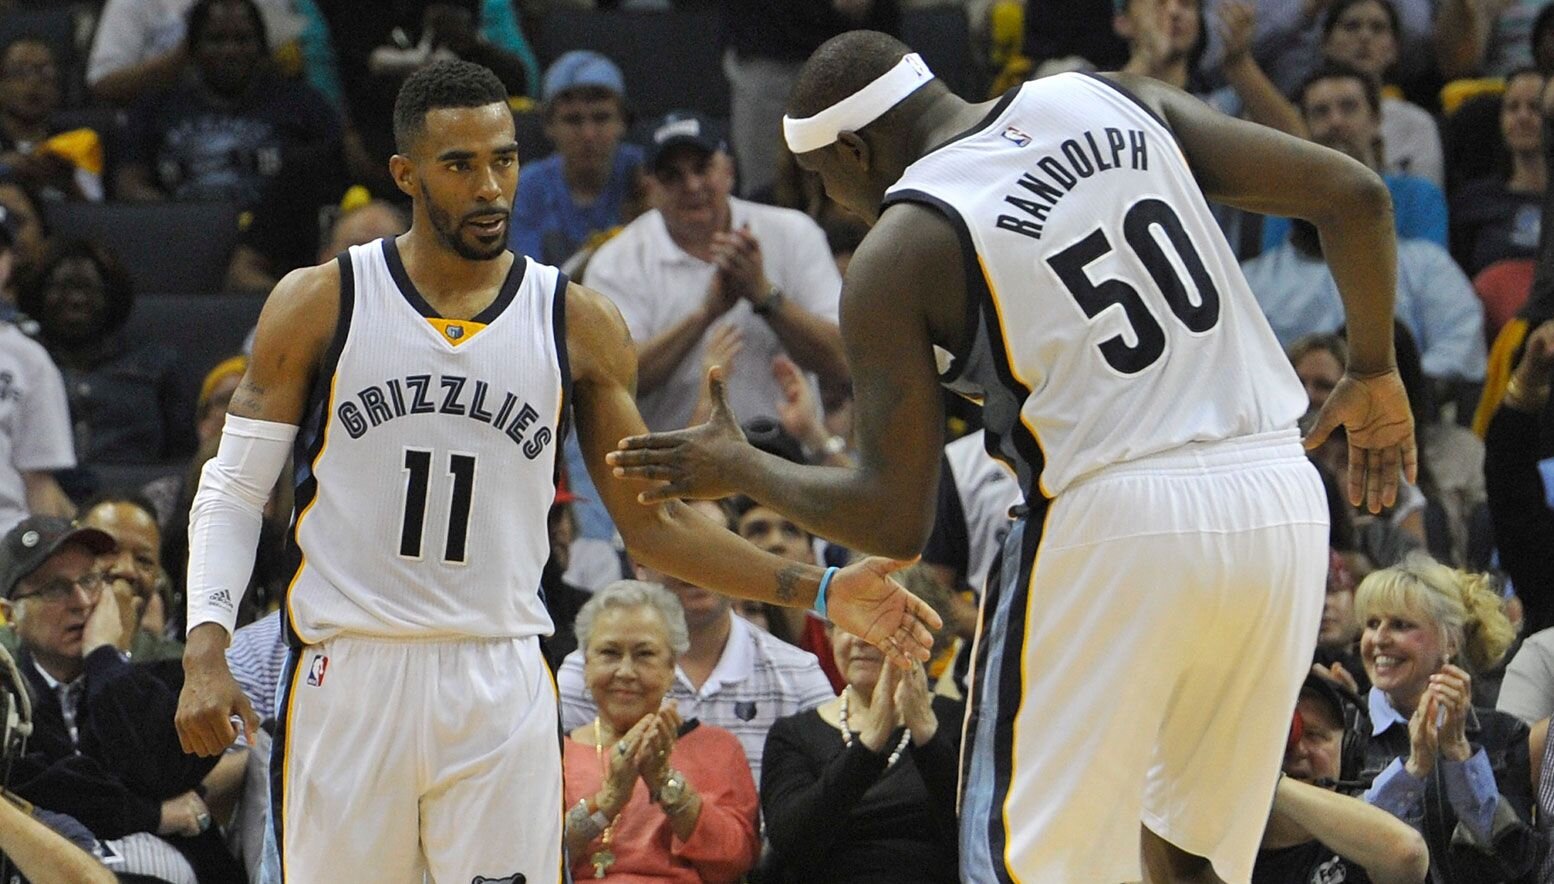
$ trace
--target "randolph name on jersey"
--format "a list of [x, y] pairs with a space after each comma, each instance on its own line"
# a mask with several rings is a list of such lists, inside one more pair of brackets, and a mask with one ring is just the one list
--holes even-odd
[[[1145, 133], [1137, 129], [1124, 130], [1114, 127], [1106, 127], [1099, 132], [1085, 131], [1081, 139], [1068, 139], [1061, 144], [1059, 153], [1041, 156], [1034, 164], [1041, 174], [1023, 172], [1015, 183], [1020, 190], [1005, 196], [1003, 201], [1019, 209], [1029, 217], [1000, 214], [996, 219], [996, 227], [1040, 240], [1049, 213], [1063, 196], [1073, 189], [1078, 182], [1099, 173], [1123, 167], [1137, 171], [1148, 171], [1148, 151]], [[1010, 125], [1001, 135], [1020, 147], [1030, 143], [1031, 136]]]

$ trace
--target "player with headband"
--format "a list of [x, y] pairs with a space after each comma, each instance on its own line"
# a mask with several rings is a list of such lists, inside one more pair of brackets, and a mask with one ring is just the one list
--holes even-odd
[[1328, 529], [1325, 496], [1295, 428], [1306, 400], [1204, 199], [1315, 222], [1347, 312], [1352, 361], [1308, 438], [1314, 446], [1340, 424], [1348, 430], [1350, 498], [1378, 511], [1416, 469], [1411, 417], [1391, 349], [1396, 254], [1388, 192], [1376, 174], [1337, 152], [1214, 112], [1184, 93], [1144, 77], [1069, 73], [1025, 83], [995, 101], [972, 105], [949, 92], [901, 42], [862, 30], [831, 39], [808, 60], [790, 97], [784, 131], [800, 165], [819, 174], [830, 197], [873, 224], [844, 279], [840, 324], [854, 380], [858, 460], [851, 468], [783, 463], [748, 446], [724, 406], [699, 428], [625, 439], [609, 459], [619, 476], [659, 481], [643, 500], [745, 493], [848, 548], [902, 557], [918, 553], [931, 527], [944, 423], [940, 385], [982, 404], [989, 450], [1016, 474], [1026, 500], [1006, 539], [1000, 580], [984, 589], [960, 812], [962, 879], [983, 882], [1224, 881], [1248, 881], [1284, 752], [1289, 716], [1312, 655], [1323, 600]]

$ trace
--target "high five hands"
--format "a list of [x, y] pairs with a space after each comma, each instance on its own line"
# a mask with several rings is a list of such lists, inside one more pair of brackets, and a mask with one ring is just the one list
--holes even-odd
[[[627, 437], [606, 459], [615, 477], [658, 483], [638, 494], [638, 501], [648, 505], [676, 499], [719, 499], [740, 492], [739, 471], [757, 467], [755, 450], [749, 445], [727, 402], [723, 368], [714, 365], [707, 373], [712, 407], [708, 422], [677, 431]], [[827, 616], [838, 626], [881, 649], [896, 666], [906, 668], [929, 657], [934, 631], [941, 628], [944, 622], [933, 609], [890, 577], [891, 573], [911, 563], [870, 556], [839, 570], [828, 588]]]

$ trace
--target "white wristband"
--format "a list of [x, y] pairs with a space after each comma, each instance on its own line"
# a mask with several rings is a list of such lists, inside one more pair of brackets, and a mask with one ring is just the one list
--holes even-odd
[[238, 604], [252, 574], [265, 505], [291, 451], [298, 429], [295, 425], [250, 419], [228, 414], [217, 454], [205, 464], [190, 513], [187, 630], [207, 622], [219, 623], [230, 633], [234, 630]]

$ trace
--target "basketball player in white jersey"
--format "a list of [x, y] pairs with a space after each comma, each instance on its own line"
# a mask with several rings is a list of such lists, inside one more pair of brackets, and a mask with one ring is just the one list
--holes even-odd
[[[556, 697], [537, 642], [552, 627], [538, 593], [561, 434], [571, 411], [590, 465], [599, 464], [618, 438], [646, 431], [632, 401], [636, 360], [624, 323], [608, 300], [505, 248], [518, 167], [513, 122], [502, 83], [484, 67], [454, 61], [425, 68], [408, 78], [396, 102], [393, 177], [414, 203], [409, 233], [352, 248], [335, 262], [290, 273], [275, 289], [261, 314], [250, 367], [232, 401], [219, 453], [204, 470], [192, 513], [188, 650], [177, 724], [185, 749], [204, 755], [221, 752], [234, 738], [233, 715], [252, 728], [252, 711], [227, 670], [223, 653], [250, 569], [263, 504], [288, 455], [294, 452], [298, 495], [289, 548], [295, 567], [284, 609], [291, 654], [282, 684], [272, 774], [282, 872], [287, 881], [457, 882], [561, 880], [563, 811]], [[932, 612], [885, 576], [895, 563], [876, 559], [838, 572], [802, 567], [758, 550], [679, 503], [644, 510], [620, 482], [601, 482], [601, 492], [635, 557], [653, 568], [726, 593], [807, 605], [820, 593], [836, 623], [886, 648], [900, 666], [927, 655]], [[627, 747], [645, 758], [653, 741]]]
[[1204, 200], [1315, 221], [1347, 307], [1352, 361], [1307, 444], [1345, 424], [1351, 449], [1350, 495], [1375, 509], [1395, 496], [1400, 465], [1413, 478], [1413, 424], [1391, 352], [1395, 252], [1388, 192], [1375, 174], [1336, 152], [1217, 114], [1179, 91], [1142, 77], [1065, 74], [1024, 84], [995, 102], [971, 105], [951, 94], [904, 45], [879, 33], [855, 32], [830, 40], [809, 59], [790, 98], [784, 133], [800, 164], [822, 176], [828, 194], [874, 224], [845, 277], [840, 321], [856, 391], [859, 466], [847, 469], [787, 465], [745, 446], [725, 408], [703, 427], [624, 441], [610, 459], [619, 475], [663, 482], [642, 499], [746, 492], [817, 533], [856, 549], [899, 557], [915, 554], [930, 529], [942, 424], [939, 383], [982, 402], [990, 452], [1016, 471], [1028, 509], [1006, 539], [1000, 582], [985, 593], [962, 782], [961, 857], [964, 881], [1095, 884], [1135, 880], [1248, 881], [1280, 765], [1289, 714], [1310, 661], [1323, 599], [1328, 526], [1323, 491], [1295, 430], [1305, 399]]

